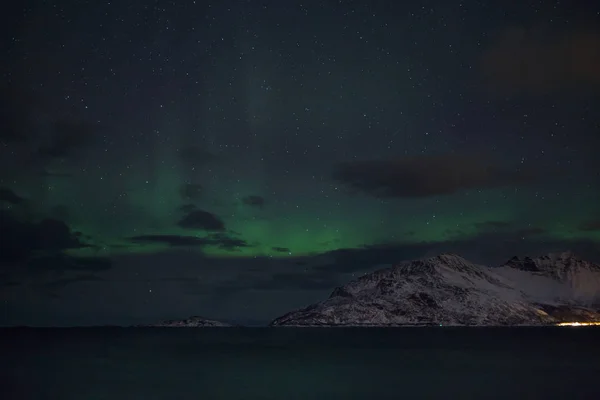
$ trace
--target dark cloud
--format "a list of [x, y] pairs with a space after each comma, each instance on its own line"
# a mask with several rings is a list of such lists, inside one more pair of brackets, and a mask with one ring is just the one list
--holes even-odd
[[215, 246], [225, 250], [234, 251], [244, 247], [249, 247], [248, 243], [243, 240], [224, 233], [215, 233], [205, 237], [201, 237], [177, 235], [144, 235], [132, 237], [129, 240], [136, 243], [158, 243], [167, 245], [173, 247], [191, 247], [196, 246], [200, 247], [211, 246]]
[[105, 279], [95, 275], [89, 274], [84, 275], [79, 275], [71, 277], [66, 277], [58, 279], [45, 283], [44, 286], [46, 289], [53, 290], [61, 289], [65, 287], [74, 283], [85, 282], [90, 282], [105, 281]]
[[197, 209], [197, 206], [194, 204], [184, 204], [180, 206], [179, 205], [178, 210], [187, 214]]
[[39, 222], [32, 222], [19, 220], [11, 213], [4, 210], [0, 210], [0, 230], [3, 234], [0, 243], [0, 263], [5, 262], [17, 262], [26, 261], [35, 257], [57, 254], [65, 250], [82, 248], [90, 246], [81, 241], [70, 229], [64, 222], [53, 219], [45, 219]]
[[596, 30], [580, 30], [555, 34], [543, 29], [529, 29], [514, 27], [505, 30], [483, 55], [482, 62], [482, 70], [488, 87], [502, 94], [509, 94], [517, 92], [540, 94], [566, 89], [600, 89], [600, 32]]
[[101, 126], [82, 121], [66, 120], [61, 120], [54, 123], [50, 142], [42, 146], [38, 151], [40, 156], [44, 158], [55, 158], [66, 159], [74, 156], [84, 147], [91, 143], [94, 138], [100, 131]]
[[[57, 205], [52, 207], [50, 212], [52, 217], [53, 218], [64, 221], [68, 219], [70, 215], [70, 211], [66, 205]], [[77, 232], [73, 234], [77, 235]]]
[[277, 252], [284, 253], [289, 253], [290, 251], [290, 249], [285, 247], [272, 247], [272, 250]]
[[185, 183], [180, 186], [180, 194], [183, 200], [192, 201], [198, 200], [202, 197], [203, 193], [203, 187], [201, 184]]
[[591, 232], [600, 231], [600, 219], [598, 220], [592, 220], [581, 224], [579, 228], [582, 231], [587, 232]]
[[331, 290], [340, 284], [340, 280], [335, 278], [333, 275], [320, 273], [309, 273], [279, 273], [272, 275], [269, 279], [258, 282], [253, 285], [251, 289], [258, 290], [306, 290], [310, 291]]
[[207, 245], [216, 246], [222, 249], [233, 251], [245, 247], [251, 247], [245, 240], [239, 239], [223, 233], [216, 233], [210, 235], [205, 239]]
[[110, 259], [103, 257], [75, 257], [60, 253], [32, 259], [28, 264], [29, 268], [47, 271], [88, 271], [99, 272], [111, 269], [112, 263]]
[[177, 224], [179, 226], [186, 229], [200, 229], [210, 231], [221, 231], [225, 229], [225, 224], [219, 217], [212, 213], [202, 210], [197, 209], [188, 213], [182, 218], [181, 218]]
[[185, 167], [189, 169], [197, 169], [202, 167], [207, 164], [216, 160], [217, 158], [215, 155], [199, 146], [190, 146], [180, 149], [178, 152], [179, 157]]
[[491, 188], [512, 185], [520, 185], [530, 183], [536, 176], [533, 172], [514, 169], [509, 169], [489, 164], [478, 158], [455, 155], [439, 155], [435, 156], [422, 156], [405, 158], [392, 161], [358, 161], [339, 164], [336, 168], [333, 175], [334, 179], [354, 190], [378, 197], [396, 197], [412, 198], [454, 194], [462, 190]]
[[504, 221], [484, 221], [486, 222], [476, 223], [475, 226], [478, 230], [485, 231], [501, 229], [505, 229], [511, 227], [512, 224], [508, 222]]
[[520, 229], [515, 232], [515, 235], [518, 237], [530, 236], [541, 235], [549, 232], [546, 229], [538, 227], [529, 227], [531, 228], [526, 228]]
[[2, 187], [0, 187], [0, 203], [5, 202], [12, 205], [24, 205], [27, 201], [26, 199], [16, 194], [15, 192], [8, 188]]
[[260, 208], [262, 209], [265, 205], [265, 198], [261, 196], [255, 195], [250, 195], [243, 198], [242, 199], [243, 204], [254, 207]]
[[[81, 280], [82, 276], [76, 277], [63, 276], [74, 273], [106, 271], [112, 267], [111, 259], [100, 257], [79, 257], [67, 254], [66, 250], [78, 249], [90, 246], [82, 241], [83, 235], [73, 232], [64, 222], [53, 219], [45, 219], [39, 222], [34, 222], [18, 219], [8, 211], [0, 211], [0, 230], [3, 234], [0, 243], [0, 267], [6, 272], [3, 286], [25, 285], [45, 293], [49, 288], [44, 284], [31, 283], [40, 280], [53, 279], [50, 283], [53, 289], [57, 289], [71, 282]], [[55, 297], [56, 293], [46, 293]], [[86, 279], [91, 279], [89, 273]]]
[[129, 240], [135, 243], [158, 243], [167, 245], [173, 247], [203, 246], [204, 242], [203, 239], [198, 237], [193, 236], [171, 235], [142, 235], [129, 238]]

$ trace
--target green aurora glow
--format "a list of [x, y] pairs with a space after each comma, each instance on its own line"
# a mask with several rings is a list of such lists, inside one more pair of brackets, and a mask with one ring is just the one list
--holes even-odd
[[[201, 252], [213, 256], [241, 257], [256, 256], [284, 257], [310, 255], [340, 249], [399, 242], [405, 243], [434, 242], [471, 239], [482, 233], [481, 224], [493, 222], [502, 229], [502, 222], [513, 231], [535, 228], [539, 231], [526, 233], [529, 239], [583, 239], [600, 241], [600, 232], [580, 230], [579, 226], [595, 212], [594, 201], [599, 196], [593, 191], [579, 192], [577, 199], [556, 195], [544, 199], [541, 207], [533, 189], [494, 189], [427, 198], [380, 200], [363, 195], [349, 195], [340, 188], [327, 197], [313, 195], [315, 190], [306, 189], [307, 196], [293, 200], [269, 195], [258, 182], [264, 182], [265, 177], [259, 174], [242, 180], [212, 180], [201, 197], [193, 202], [198, 208], [216, 214], [225, 224], [227, 235], [245, 241], [248, 246], [231, 249], [205, 245]], [[33, 203], [30, 210], [37, 219], [55, 215], [58, 205], [67, 209], [69, 214], [63, 217], [73, 230], [81, 232], [94, 247], [70, 251], [79, 255], [112, 255], [122, 253], [151, 253], [170, 249], [166, 243], [133, 243], [130, 237], [148, 235], [167, 235], [205, 237], [211, 233], [200, 229], [184, 229], [175, 224], [185, 214], [178, 208], [191, 201], [181, 198], [180, 186], [189, 182], [181, 165], [177, 165], [175, 156], [171, 155], [172, 164], [164, 163], [153, 169], [130, 163], [110, 175], [92, 171], [72, 178], [46, 177], [43, 182], [24, 179], [15, 181], [14, 189], [24, 198], [44, 200]], [[241, 199], [249, 195], [264, 196], [266, 203], [262, 208], [244, 204]], [[307, 182], [300, 182], [301, 187], [307, 187]]]

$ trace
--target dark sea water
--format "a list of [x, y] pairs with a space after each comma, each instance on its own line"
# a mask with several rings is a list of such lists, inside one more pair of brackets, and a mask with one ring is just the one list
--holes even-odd
[[171, 328], [81, 328], [77, 329], [0, 329], [0, 399], [70, 400], [121, 399], [285, 399], [600, 399], [600, 328], [402, 328], [376, 329], [216, 328], [207, 329]]

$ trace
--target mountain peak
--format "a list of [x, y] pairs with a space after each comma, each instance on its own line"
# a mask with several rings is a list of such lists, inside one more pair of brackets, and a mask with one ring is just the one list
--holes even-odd
[[461, 256], [455, 253], [449, 252], [442, 252], [444, 253], [440, 253], [437, 257], [444, 257], [455, 258], [459, 258], [464, 260], [464, 257]]
[[410, 272], [414, 271], [439, 273], [443, 270], [451, 270], [466, 273], [474, 273], [478, 275], [479, 270], [478, 266], [467, 260], [461, 256], [453, 253], [442, 253], [436, 256], [409, 261], [404, 262], [397, 265], [396, 268], [405, 272]]
[[454, 262], [467, 263], [471, 264], [471, 262], [467, 260], [463, 257], [457, 254], [453, 253], [442, 253], [435, 257], [434, 258], [439, 260], [443, 262]]
[[487, 280], [491, 278], [482, 271], [480, 267], [470, 262], [457, 254], [449, 253], [443, 253], [436, 256], [400, 262], [392, 267], [378, 270], [360, 277], [334, 289], [329, 298], [351, 298], [363, 293], [374, 290], [380, 292], [390, 292], [400, 283], [412, 279], [423, 281], [439, 282], [449, 279], [463, 279], [467, 276], [474, 278]]

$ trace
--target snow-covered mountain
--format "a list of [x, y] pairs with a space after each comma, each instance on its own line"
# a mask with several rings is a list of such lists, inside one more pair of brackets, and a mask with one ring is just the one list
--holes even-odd
[[181, 320], [170, 320], [155, 324], [146, 325], [152, 327], [202, 327], [231, 327], [232, 325], [218, 321], [206, 319], [198, 316], [193, 316], [189, 318]]
[[600, 267], [575, 258], [571, 253], [553, 254], [535, 259], [525, 258], [514, 258], [501, 267], [495, 268], [474, 264], [457, 255], [445, 254], [426, 259], [403, 262], [391, 268], [376, 271], [335, 289], [328, 299], [282, 316], [272, 322], [271, 326], [375, 326], [438, 325], [546, 325], [566, 321], [581, 321], [600, 320], [598, 297], [600, 289]]

